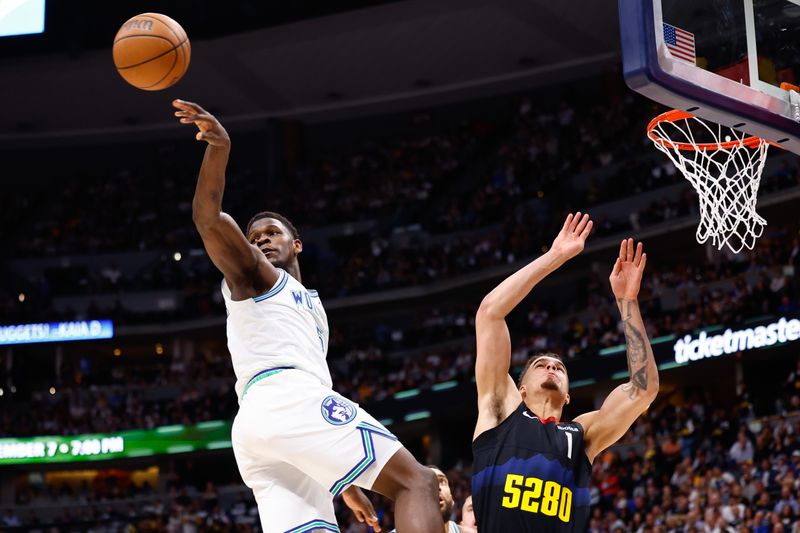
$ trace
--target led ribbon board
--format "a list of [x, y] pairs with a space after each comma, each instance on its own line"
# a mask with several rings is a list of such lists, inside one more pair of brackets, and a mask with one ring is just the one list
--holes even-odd
[[114, 328], [112, 320], [91, 320], [87, 321], [77, 321], [11, 325], [0, 325], [0, 345], [9, 345], [39, 343], [105, 339], [113, 338]]
[[675, 363], [684, 363], [747, 351], [753, 349], [766, 348], [779, 344], [797, 341], [800, 337], [800, 320], [795, 318], [789, 319], [782, 317], [773, 322], [749, 328], [733, 329], [728, 327], [722, 334], [708, 334], [702, 331], [695, 339], [691, 334], [677, 340], [673, 346]]
[[232, 448], [230, 439], [232, 422], [219, 420], [203, 422], [189, 426], [179, 425], [165, 426], [149, 430], [135, 430], [113, 433], [70, 436], [42, 436], [27, 438], [8, 438], [0, 439], [0, 466], [22, 464], [83, 462], [190, 452]]

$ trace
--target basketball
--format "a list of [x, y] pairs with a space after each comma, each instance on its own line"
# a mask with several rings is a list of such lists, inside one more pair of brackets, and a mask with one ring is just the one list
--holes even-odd
[[175, 84], [185, 73], [190, 63], [191, 49], [187, 34], [175, 20], [162, 14], [154, 13], [144, 13], [131, 18], [125, 22], [116, 34], [113, 45], [113, 60], [119, 74], [130, 84], [140, 89], [151, 91], [162, 90]]

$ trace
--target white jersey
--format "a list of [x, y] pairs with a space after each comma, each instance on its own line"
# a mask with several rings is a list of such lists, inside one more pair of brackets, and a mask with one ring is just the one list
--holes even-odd
[[278, 269], [279, 276], [274, 286], [266, 294], [240, 301], [233, 301], [227, 283], [223, 279], [222, 290], [227, 310], [227, 331], [228, 347], [232, 357], [233, 368], [237, 379], [235, 387], [237, 395], [240, 400], [249, 380], [258, 373], [275, 367], [291, 367], [305, 371], [318, 378], [323, 385], [332, 388], [332, 381], [326, 360], [329, 332], [326, 313], [316, 292], [308, 290], [298, 281], [282, 269]]

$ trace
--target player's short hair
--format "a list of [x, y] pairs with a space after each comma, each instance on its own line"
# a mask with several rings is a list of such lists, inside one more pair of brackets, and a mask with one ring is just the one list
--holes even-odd
[[253, 224], [259, 219], [268, 218], [273, 218], [283, 223], [291, 233], [293, 239], [299, 239], [300, 237], [299, 232], [289, 219], [279, 213], [271, 211], [263, 211], [254, 215], [247, 224], [245, 236], [248, 236]]
[[525, 376], [532, 365], [535, 361], [542, 357], [547, 357], [555, 359], [561, 362], [566, 367], [563, 360], [561, 356], [553, 352], [539, 352], [530, 357], [526, 363], [519, 377], [517, 382], [518, 386], [521, 386]]

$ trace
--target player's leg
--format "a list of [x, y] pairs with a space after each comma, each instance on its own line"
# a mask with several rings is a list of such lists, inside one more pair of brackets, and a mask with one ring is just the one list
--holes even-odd
[[280, 409], [265, 408], [255, 395], [241, 405], [233, 425], [231, 439], [238, 467], [243, 480], [253, 491], [257, 502], [263, 531], [267, 533], [306, 533], [326, 531], [339, 532], [335, 517], [331, 495], [327, 489], [298, 469], [275, 456], [270, 445], [270, 432], [264, 430], [281, 418], [287, 416], [292, 417], [293, 413], [280, 413]]
[[[323, 484], [331, 483], [331, 493], [338, 496], [350, 483], [382, 494], [395, 501], [395, 526], [399, 532], [440, 533], [444, 527], [438, 502], [438, 480], [431, 470], [419, 464], [414, 458], [385, 427], [367, 412], [332, 391], [327, 391], [321, 405], [322, 419], [332, 418], [331, 413], [338, 413], [339, 420], [326, 420], [326, 424], [351, 420], [335, 430], [321, 428], [325, 436], [320, 439], [329, 443], [330, 449], [341, 452], [335, 464], [327, 464], [327, 460], [317, 461], [310, 467], [310, 474], [318, 480], [328, 479]], [[330, 483], [331, 472], [341, 473]], [[351, 467], [345, 472], [342, 465]]]
[[395, 525], [398, 531], [415, 531], [425, 532], [442, 531], [442, 517], [438, 501], [438, 481], [432, 470], [419, 464], [406, 448], [402, 448], [393, 455], [380, 472], [370, 489], [393, 499], [395, 503]]
[[[438, 501], [438, 481], [432, 470], [419, 464], [414, 458], [385, 427], [365, 411], [355, 405], [354, 427], [358, 432], [329, 441], [335, 448], [342, 451], [341, 458], [351, 458], [344, 461], [344, 465], [354, 465], [345, 472], [338, 466], [328, 470], [342, 473], [331, 486], [331, 493], [338, 494], [351, 484], [383, 494], [395, 501], [395, 525], [398, 532], [431, 533], [440, 533], [444, 527]], [[329, 474], [318, 469], [324, 461], [315, 465], [316, 479]], [[343, 402], [347, 401], [336, 394]]]
[[276, 459], [290, 464], [326, 488], [331, 496], [337, 496], [352, 484], [382, 493], [396, 500], [396, 516], [401, 532], [439, 533], [443, 526], [438, 506], [438, 486], [433, 472], [419, 465], [390, 432], [371, 416], [356, 405], [323, 385], [313, 376], [299, 370], [288, 370], [252, 386], [241, 406], [234, 429], [245, 426], [239, 419], [248, 421], [246, 425], [252, 435], [251, 450], [268, 449]]
[[331, 496], [325, 487], [290, 465], [283, 463], [274, 465], [252, 472], [248, 477], [247, 484], [252, 488], [257, 502], [263, 533], [301, 533], [340, 532], [336, 520]]

